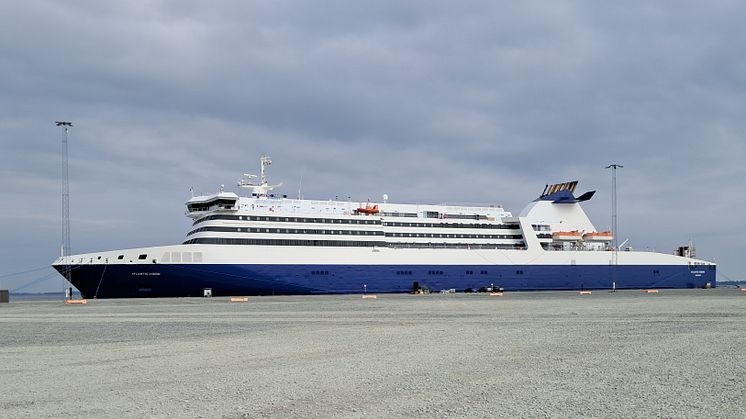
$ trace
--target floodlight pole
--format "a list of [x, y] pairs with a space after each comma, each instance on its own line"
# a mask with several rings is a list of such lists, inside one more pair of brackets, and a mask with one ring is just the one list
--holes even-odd
[[618, 246], [617, 227], [618, 229], [617, 220], [617, 178], [616, 173], [618, 168], [623, 168], [623, 166], [618, 164], [612, 164], [606, 167], [608, 169], [612, 169], [612, 221], [613, 247], [618, 250]]
[[617, 168], [623, 168], [622, 165], [614, 163], [606, 167], [606, 169], [611, 169], [612, 173], [612, 247], [613, 245], [612, 261], [613, 265], [617, 265], [618, 259], [618, 235], [617, 212]]
[[[63, 280], [63, 292], [66, 292], [68, 287], [72, 285], [71, 281], [70, 248], [70, 225], [69, 202], [69, 182], [68, 159], [68, 135], [69, 129], [73, 126], [71, 122], [67, 121], [56, 121], [55, 125], [64, 129], [62, 140], [62, 254], [64, 266], [63, 271], [66, 284]], [[72, 297], [70, 292], [69, 298]]]

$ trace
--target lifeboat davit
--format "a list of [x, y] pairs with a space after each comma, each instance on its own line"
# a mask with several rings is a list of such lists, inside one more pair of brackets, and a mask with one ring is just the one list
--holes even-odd
[[371, 207], [370, 205], [366, 205], [366, 207], [361, 207], [356, 210], [358, 213], [363, 214], [375, 214], [379, 213], [378, 205], [375, 205]]
[[611, 231], [605, 231], [603, 232], [588, 232], [583, 235], [583, 239], [587, 241], [610, 241], [613, 239], [613, 235]]
[[579, 241], [583, 235], [578, 231], [556, 231], [558, 232], [553, 232], [552, 236], [554, 240], [567, 241]]

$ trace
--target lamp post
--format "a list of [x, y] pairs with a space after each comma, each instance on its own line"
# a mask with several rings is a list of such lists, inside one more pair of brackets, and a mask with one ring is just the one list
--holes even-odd
[[613, 163], [606, 167], [606, 169], [611, 169], [612, 173], [612, 248], [612, 289], [616, 289], [617, 276], [618, 254], [619, 247], [618, 242], [617, 208], [617, 186], [616, 173], [618, 168], [623, 168], [623, 166], [619, 164]]
[[618, 250], [618, 240], [617, 231], [618, 227], [617, 222], [617, 180], [616, 173], [618, 168], [623, 168], [623, 166], [619, 164], [612, 164], [608, 166], [607, 165], [606, 169], [612, 169], [612, 233], [613, 235], [612, 240], [612, 244], [615, 250]]
[[69, 284], [71, 286], [71, 270], [69, 257], [70, 255], [70, 225], [69, 202], [69, 183], [68, 160], [68, 135], [69, 129], [73, 126], [71, 122], [67, 121], [55, 121], [56, 126], [64, 129], [62, 140], [62, 253], [64, 266], [63, 271], [67, 284], [63, 283], [63, 289], [70, 299], [72, 293], [67, 293]]

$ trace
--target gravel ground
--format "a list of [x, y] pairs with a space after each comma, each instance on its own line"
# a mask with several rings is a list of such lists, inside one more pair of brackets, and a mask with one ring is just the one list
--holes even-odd
[[253, 297], [246, 303], [229, 303], [226, 299], [90, 300], [87, 306], [68, 306], [56, 301], [21, 301], [0, 305], [0, 416], [13, 417], [505, 417], [746, 417], [746, 366], [742, 356], [746, 343], [746, 294], [733, 289], [708, 290], [663, 290], [657, 295], [638, 291], [596, 292], [587, 297], [568, 292], [534, 293], [506, 293], [502, 298], [483, 295], [380, 295], [376, 300], [354, 296]]

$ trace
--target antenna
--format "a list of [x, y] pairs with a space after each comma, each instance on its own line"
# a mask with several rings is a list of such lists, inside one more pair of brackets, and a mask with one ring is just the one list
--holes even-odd
[[265, 167], [271, 165], [272, 163], [271, 158], [267, 155], [261, 155], [260, 160], [260, 167], [261, 165], [260, 174], [261, 178], [260, 179], [261, 184], [267, 184], [267, 179], [265, 173]]
[[63, 271], [64, 275], [63, 286], [63, 292], [67, 291], [68, 284], [71, 284], [70, 247], [70, 225], [69, 202], [69, 181], [68, 158], [68, 135], [69, 129], [73, 126], [71, 122], [67, 121], [55, 121], [56, 126], [64, 128], [62, 140], [62, 148], [61, 152], [62, 156], [62, 250], [64, 265]]
[[273, 163], [268, 155], [261, 155], [260, 160], [260, 173], [259, 177], [260, 183], [256, 184], [252, 183], [250, 179], [257, 178], [257, 175], [248, 174], [244, 173], [245, 179], [238, 180], [238, 186], [244, 188], [248, 188], [252, 190], [252, 196], [267, 198], [268, 192], [282, 185], [282, 183], [274, 185], [269, 185], [265, 172], [266, 167]]

